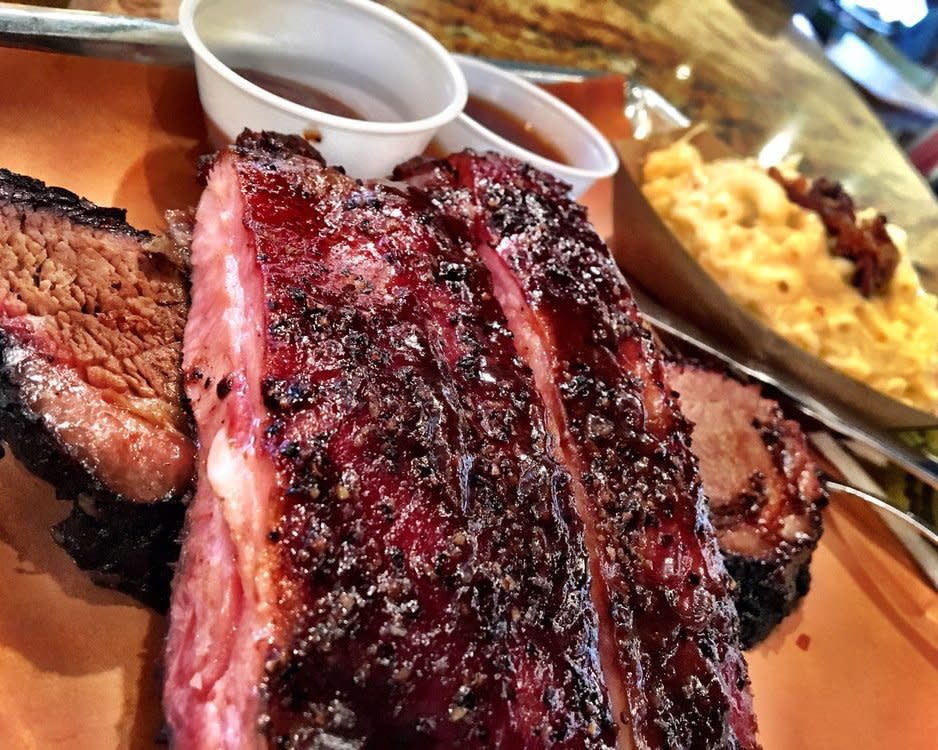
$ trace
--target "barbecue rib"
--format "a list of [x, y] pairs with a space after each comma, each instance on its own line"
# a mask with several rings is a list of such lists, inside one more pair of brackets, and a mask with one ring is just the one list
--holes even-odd
[[680, 394], [681, 409], [692, 423], [692, 447], [700, 462], [700, 472], [711, 507], [711, 517], [729, 571], [737, 583], [736, 598], [741, 624], [741, 639], [747, 649], [762, 640], [791, 611], [810, 586], [810, 559], [822, 533], [821, 508], [826, 500], [803, 433], [796, 422], [785, 419], [777, 402], [762, 397], [756, 385], [746, 385], [720, 372], [694, 364], [667, 364], [669, 384]]
[[584, 209], [565, 198], [565, 186], [540, 172], [509, 158], [465, 152], [436, 163], [404, 165], [394, 177], [408, 180], [445, 217], [449, 229], [482, 258], [493, 276], [494, 290], [546, 404], [559, 459], [570, 469], [578, 511], [584, 522], [593, 578], [593, 598], [600, 615], [602, 664], [615, 711], [626, 718], [636, 748], [756, 748], [745, 661], [739, 649], [736, 616], [724, 567], [709, 523], [694, 459], [689, 449], [689, 429], [666, 385], [661, 362], [623, 279], [608, 252], [587, 221]]
[[0, 436], [27, 467], [53, 484], [59, 496], [75, 500], [71, 515], [53, 530], [54, 538], [99, 582], [121, 588], [154, 605], [165, 604], [183, 511], [181, 500], [189, 488], [194, 455], [181, 402], [179, 375], [182, 330], [188, 305], [182, 263], [172, 244], [129, 227], [121, 210], [99, 208], [73, 194], [0, 169]]
[[[662, 383], [662, 369], [619, 274], [582, 214], [550, 179], [513, 161], [465, 154], [426, 168], [401, 170], [413, 185], [361, 184], [326, 166], [302, 139], [247, 133], [215, 159], [199, 208], [193, 243], [193, 305], [184, 340], [186, 382], [199, 432], [200, 472], [173, 592], [164, 700], [175, 747], [518, 747], [755, 748], [754, 723], [726, 575], [706, 515], [684, 423]], [[520, 273], [495, 265], [493, 247], [515, 255]], [[589, 284], [574, 282], [587, 265]], [[470, 192], [452, 187], [476, 179]]]
[[185, 336], [185, 373], [202, 448], [198, 489], [190, 511], [172, 604], [164, 702], [176, 748], [311, 747], [609, 748], [616, 733], [597, 660], [597, 620], [590, 603], [583, 531], [574, 509], [568, 474], [547, 455], [543, 405], [517, 355], [482, 266], [395, 186], [364, 186], [325, 166], [304, 140], [247, 133], [215, 159], [199, 206], [193, 244], [193, 304]]

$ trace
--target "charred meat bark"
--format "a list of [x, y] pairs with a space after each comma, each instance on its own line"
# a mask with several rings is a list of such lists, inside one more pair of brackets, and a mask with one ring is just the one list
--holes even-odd
[[181, 335], [186, 313], [187, 296], [181, 259], [172, 244], [129, 227], [121, 210], [99, 208], [69, 192], [0, 169], [0, 436], [27, 467], [54, 485], [59, 496], [76, 501], [70, 516], [52, 531], [56, 539], [98, 581], [127, 591], [156, 606], [165, 605], [183, 510], [180, 501], [188, 491], [193, 468], [193, 453], [180, 391]]
[[718, 371], [695, 364], [668, 364], [668, 382], [680, 395], [681, 409], [692, 423], [692, 447], [699, 460], [704, 489], [710, 501], [711, 517], [728, 569], [737, 583], [736, 594], [743, 645], [748, 648], [763, 640], [780, 621], [791, 612], [810, 585], [810, 560], [822, 532], [821, 512], [825, 498], [806, 440], [798, 424], [784, 417], [778, 403], [763, 397], [756, 385], [746, 385]]
[[785, 190], [790, 201], [817, 214], [823, 223], [829, 238], [831, 255], [848, 259], [855, 265], [851, 283], [867, 298], [884, 290], [891, 282], [900, 260], [900, 254], [887, 229], [887, 219], [882, 213], [863, 218], [858, 217], [853, 199], [840, 184], [823, 177], [813, 180], [800, 175], [791, 179], [785, 177], [777, 167], [771, 167], [769, 173]]
[[468, 248], [452, 242], [428, 206], [418, 205], [399, 186], [361, 184], [326, 166], [301, 139], [247, 133], [215, 159], [200, 203], [192, 248], [192, 308], [185, 335], [185, 373], [201, 446], [199, 479], [173, 593], [164, 698], [172, 741], [176, 748], [497, 748], [610, 748], [616, 731], [597, 657], [597, 617], [591, 605], [583, 526], [578, 519], [568, 473], [549, 455], [545, 409], [528, 370], [520, 363], [485, 268]]
[[662, 363], [649, 332], [644, 327], [626, 284], [609, 253], [586, 219], [585, 210], [566, 198], [565, 186], [544, 174], [509, 158], [464, 152], [437, 163], [404, 165], [394, 177], [407, 180], [468, 250], [479, 254], [492, 274], [495, 292], [546, 405], [557, 458], [568, 467], [590, 559], [593, 601], [600, 618], [600, 653], [611, 702], [620, 722], [619, 747], [656, 748], [757, 748], [746, 665], [739, 647], [738, 624], [727, 575], [713, 533], [689, 441], [689, 429], [665, 380]]

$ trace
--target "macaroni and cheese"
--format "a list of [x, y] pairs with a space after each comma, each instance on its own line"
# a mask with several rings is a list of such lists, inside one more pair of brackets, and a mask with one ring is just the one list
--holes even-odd
[[728, 159], [705, 162], [697, 149], [685, 140], [649, 154], [644, 169], [643, 192], [656, 211], [697, 261], [735, 301], [793, 343], [851, 377], [864, 382], [883, 393], [928, 412], [938, 413], [938, 308], [935, 297], [924, 292], [905, 250], [905, 234], [895, 226], [886, 227], [902, 257], [888, 286], [877, 294], [866, 298], [851, 284], [852, 262], [829, 253], [829, 237], [819, 216], [789, 201], [784, 188], [752, 160]]

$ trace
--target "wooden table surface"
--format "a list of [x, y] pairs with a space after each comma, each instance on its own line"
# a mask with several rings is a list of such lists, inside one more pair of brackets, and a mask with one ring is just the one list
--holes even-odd
[[[718, 134], [743, 154], [755, 155], [772, 139], [789, 143], [790, 151], [802, 155], [805, 172], [841, 179], [862, 205], [875, 205], [910, 233], [911, 252], [924, 270], [926, 285], [938, 292], [938, 204], [927, 185], [914, 170], [863, 99], [837, 71], [791, 28], [787, 3], [778, 0], [540, 0], [505, 2], [501, 0], [386, 0], [386, 4], [420, 24], [453, 50], [474, 54], [629, 73], [652, 86], [693, 119], [710, 121]], [[175, 16], [178, 0], [73, 0], [71, 6], [170, 18]]]

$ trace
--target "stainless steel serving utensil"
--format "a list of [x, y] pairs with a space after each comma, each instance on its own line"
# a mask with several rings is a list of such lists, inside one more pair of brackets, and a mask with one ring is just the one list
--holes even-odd
[[914, 527], [919, 533], [933, 544], [938, 546], [938, 530], [925, 522], [914, 514], [900, 509], [891, 504], [888, 500], [839, 481], [827, 476], [822, 476], [822, 483], [828, 492], [838, 493], [856, 498], [887, 512]]
[[[0, 46], [101, 58], [178, 66], [192, 66], [193, 56], [177, 24], [169, 21], [77, 10], [46, 8], [29, 5], [0, 3]], [[510, 70], [534, 83], [578, 82], [600, 73], [554, 66], [479, 58]]]
[[[885, 491], [882, 486], [832, 434], [826, 431], [808, 432], [808, 438], [812, 445], [846, 479], [840, 484], [849, 484], [849, 491], [837, 495], [838, 499], [857, 498], [865, 502], [870, 498], [874, 499], [874, 510], [883, 522], [918, 565], [923, 576], [938, 590], [938, 548], [934, 544], [932, 536], [921, 531], [917, 524], [910, 523], [910, 516], [902, 510], [907, 506], [899, 506], [900, 513], [896, 513], [897, 501], [889, 501], [890, 509], [880, 508], [880, 502], [894, 495]], [[930, 513], [929, 520], [924, 525], [930, 530], [935, 530], [936, 516]], [[911, 513], [911, 519], [919, 523], [923, 520], [921, 513]], [[906, 497], [910, 505], [912, 498]], [[838, 488], [831, 487], [835, 493]]]
[[171, 22], [101, 13], [10, 4], [0, 4], [0, 46], [120, 60], [190, 67], [193, 63], [192, 54], [177, 24]]

